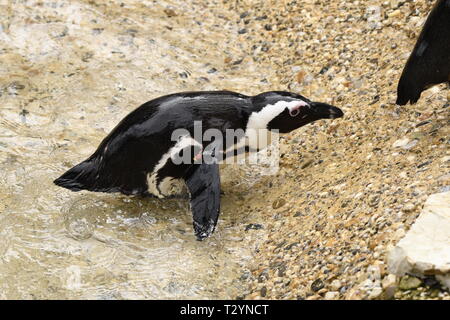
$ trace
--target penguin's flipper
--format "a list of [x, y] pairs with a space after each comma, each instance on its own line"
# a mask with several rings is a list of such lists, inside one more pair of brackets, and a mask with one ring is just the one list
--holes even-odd
[[202, 163], [202, 164], [192, 166], [184, 179], [188, 188], [190, 195], [191, 210], [193, 215], [193, 224], [196, 237], [200, 241], [209, 236], [213, 233], [218, 219], [220, 208], [220, 183], [219, 166], [217, 163], [211, 164]]

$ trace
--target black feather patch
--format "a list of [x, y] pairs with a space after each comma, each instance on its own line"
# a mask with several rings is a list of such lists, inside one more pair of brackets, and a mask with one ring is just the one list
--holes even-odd
[[410, 102], [413, 104], [417, 102], [420, 97], [422, 91], [436, 84], [448, 82], [450, 77], [450, 0], [439, 0], [428, 17], [414, 48], [406, 64], [400, 79], [397, 90], [397, 104], [404, 105]]

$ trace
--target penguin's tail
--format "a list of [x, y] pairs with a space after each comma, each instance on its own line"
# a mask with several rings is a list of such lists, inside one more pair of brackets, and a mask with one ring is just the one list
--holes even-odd
[[54, 184], [68, 189], [72, 191], [79, 191], [84, 190], [109, 193], [118, 192], [128, 195], [137, 194], [147, 194], [147, 189], [146, 175], [139, 170], [127, 170], [122, 165], [114, 166], [105, 164], [102, 160], [92, 155], [90, 158], [76, 165], [54, 181]]
[[91, 158], [75, 166], [66, 172], [61, 176], [54, 181], [55, 184], [73, 191], [89, 190], [92, 191], [101, 191], [96, 180], [98, 173], [98, 164], [95, 158]]

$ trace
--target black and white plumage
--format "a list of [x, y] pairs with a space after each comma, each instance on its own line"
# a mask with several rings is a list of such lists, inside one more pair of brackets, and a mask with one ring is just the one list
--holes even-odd
[[422, 92], [430, 87], [441, 83], [450, 82], [450, 0], [438, 0], [427, 19], [414, 48], [405, 66], [398, 84], [397, 93], [397, 104], [404, 105], [410, 102], [413, 104], [417, 102]]
[[[214, 91], [212, 92], [190, 92], [167, 95], [147, 102], [126, 116], [101, 143], [95, 152], [87, 159], [66, 172], [53, 182], [57, 185], [76, 191], [85, 190], [101, 192], [119, 192], [129, 195], [152, 195], [162, 198], [170, 194], [169, 189], [173, 180], [184, 180], [189, 192], [195, 233], [199, 241], [209, 236], [214, 231], [220, 211], [220, 186], [219, 165], [215, 163], [175, 163], [172, 156], [185, 152], [193, 152], [196, 158], [203, 153], [209, 142], [195, 140], [195, 121], [201, 121], [203, 131], [215, 129], [223, 133], [226, 140], [226, 129], [242, 130], [246, 133], [252, 130], [278, 130], [282, 133], [286, 133], [319, 119], [330, 119], [342, 117], [343, 113], [339, 108], [323, 103], [313, 102], [300, 95], [280, 91], [263, 93], [255, 96], [249, 96], [227, 91]], [[233, 141], [234, 146], [246, 141], [246, 150], [257, 150], [261, 147], [253, 144], [252, 139], [242, 139], [242, 141]], [[181, 128], [189, 133], [175, 141], [171, 138], [174, 131]], [[224, 148], [219, 150], [226, 154], [228, 150]], [[228, 144], [224, 140], [223, 147]]]

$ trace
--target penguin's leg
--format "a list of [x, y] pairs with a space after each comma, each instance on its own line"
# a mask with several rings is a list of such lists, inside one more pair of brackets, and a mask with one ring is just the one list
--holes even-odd
[[189, 169], [184, 178], [190, 194], [190, 199], [191, 209], [193, 216], [193, 225], [196, 237], [200, 241], [209, 236], [213, 233], [219, 216], [220, 206], [220, 183], [219, 166], [217, 163], [211, 164], [202, 163], [193, 166]]

